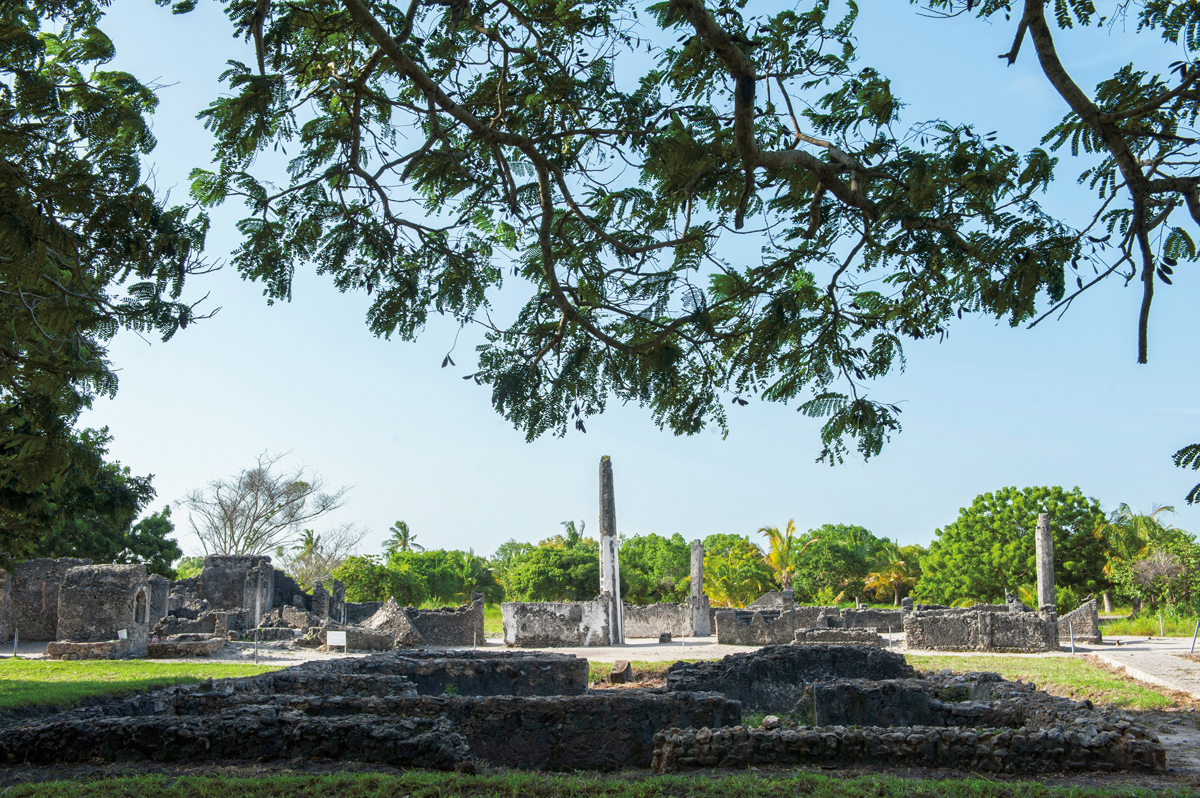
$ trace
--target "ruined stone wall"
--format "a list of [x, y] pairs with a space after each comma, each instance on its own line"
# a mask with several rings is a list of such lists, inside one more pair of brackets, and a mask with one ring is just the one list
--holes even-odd
[[57, 639], [59, 591], [67, 570], [73, 567], [92, 564], [90, 559], [59, 558], [55, 559], [38, 558], [16, 563], [9, 580], [9, 640], [14, 628], [22, 641], [49, 641]]
[[792, 642], [796, 630], [804, 627], [794, 609], [781, 611], [761, 610], [756, 611], [724, 609], [715, 612], [715, 623], [717, 642], [723, 645], [780, 645]]
[[347, 602], [345, 605], [347, 624], [360, 624], [369, 619], [373, 615], [383, 606], [384, 602], [380, 601], [375, 601], [371, 602]]
[[1003, 610], [994, 610], [995, 605], [982, 605], [976, 608], [957, 608], [941, 610], [915, 610], [905, 615], [904, 624], [907, 646], [911, 650], [1026, 652], [1052, 651], [1058, 649], [1057, 621], [1053, 613], [1010, 612], [1005, 604]]
[[311, 598], [295, 580], [284, 572], [278, 569], [274, 569], [273, 583], [274, 587], [273, 607], [294, 606], [306, 610], [311, 610]]
[[657, 638], [663, 633], [669, 633], [674, 637], [691, 637], [694, 633], [694, 609], [687, 604], [661, 603], [645, 605], [634, 605], [626, 603], [624, 609], [625, 637], [630, 638]]
[[202, 598], [208, 601], [212, 609], [227, 610], [243, 609], [246, 596], [246, 577], [251, 570], [263, 565], [270, 566], [270, 556], [243, 556], [209, 555], [205, 559], [200, 578], [202, 590]]
[[501, 604], [505, 645], [512, 647], [538, 648], [555, 647], [604, 646], [609, 645], [608, 597], [603, 595], [590, 602], [538, 602], [534, 603], [506, 602]]
[[1097, 603], [1095, 599], [1090, 599], [1074, 610], [1058, 618], [1057, 623], [1059, 641], [1069, 641], [1073, 631], [1075, 641], [1080, 643], [1097, 644], [1103, 642], [1100, 630]]
[[167, 578], [157, 574], [152, 574], [148, 578], [150, 597], [150, 617], [149, 624], [151, 629], [169, 613], [169, 597], [171, 582]]
[[421, 609], [406, 607], [404, 611], [409, 620], [420, 634], [424, 645], [435, 647], [467, 647], [483, 644], [485, 640], [484, 625], [484, 600], [480, 594], [472, 594], [476, 596], [471, 603], [457, 608]]
[[890, 679], [911, 677], [914, 671], [899, 654], [875, 648], [839, 645], [815, 645], [807, 646], [777, 645], [751, 652], [728, 655], [720, 660], [689, 663], [677, 662], [667, 670], [667, 689], [696, 692], [720, 691], [733, 700], [741, 701], [746, 708], [766, 712], [790, 712], [802, 695], [807, 683], [851, 678]]
[[477, 650], [455, 651], [449, 656], [444, 652], [427, 650], [397, 652], [388, 656], [335, 660], [330, 666], [332, 672], [365, 675], [373, 678], [379, 675], [402, 676], [411, 681], [420, 695], [444, 695], [449, 684], [455, 695], [567, 696], [584, 694], [588, 688], [588, 660], [566, 654]]
[[130, 650], [119, 652], [119, 656], [138, 656], [145, 653], [150, 627], [150, 585], [145, 565], [79, 565], [67, 570], [59, 593], [57, 633], [63, 642], [94, 643], [118, 640], [123, 630]]
[[903, 629], [903, 618], [905, 613], [900, 609], [888, 610], [882, 609], [862, 608], [860, 609], [846, 609], [841, 612], [842, 628], [872, 628], [881, 633], [886, 633], [889, 628], [896, 633]]

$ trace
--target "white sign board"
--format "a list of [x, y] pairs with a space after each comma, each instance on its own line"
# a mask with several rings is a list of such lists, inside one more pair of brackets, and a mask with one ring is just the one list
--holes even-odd
[[119, 629], [117, 635], [118, 633], [118, 639], [123, 640], [129, 639], [128, 638], [126, 629]]
[[344, 631], [327, 631], [326, 643], [327, 647], [342, 646], [344, 649], [347, 645], [347, 633]]

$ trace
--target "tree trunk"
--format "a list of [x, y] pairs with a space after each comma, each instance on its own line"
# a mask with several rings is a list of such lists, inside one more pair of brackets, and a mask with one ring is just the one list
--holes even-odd
[[899, 588], [895, 586], [894, 591], [894, 602], [893, 606], [898, 607], [900, 603]]

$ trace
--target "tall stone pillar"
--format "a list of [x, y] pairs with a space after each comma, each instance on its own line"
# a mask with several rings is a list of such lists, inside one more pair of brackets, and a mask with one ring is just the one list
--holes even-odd
[[1056, 607], [1054, 565], [1054, 546], [1047, 513], [1038, 514], [1035, 539], [1038, 612], [1048, 604], [1052, 608]]
[[692, 613], [692, 635], [698, 637], [709, 636], [711, 632], [709, 605], [708, 599], [703, 592], [703, 571], [704, 549], [701, 540], [696, 540], [691, 543], [690, 584], [690, 595], [687, 601]]
[[607, 595], [609, 624], [609, 645], [624, 645], [623, 604], [620, 591], [620, 582], [615, 514], [615, 503], [611, 459], [607, 456], [603, 456], [600, 463], [600, 589], [602, 596]]

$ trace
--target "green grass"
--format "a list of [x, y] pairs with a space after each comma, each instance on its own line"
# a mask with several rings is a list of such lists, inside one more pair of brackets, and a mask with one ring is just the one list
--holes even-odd
[[77, 661], [15, 660], [9, 658], [0, 661], [0, 708], [45, 704], [70, 705], [85, 697], [113, 693], [134, 692], [153, 688], [201, 681], [205, 679], [250, 676], [278, 669], [283, 666], [230, 663], [180, 663], [134, 660], [112, 661]]
[[1145, 637], [1192, 637], [1196, 629], [1197, 618], [1178, 617], [1164, 614], [1162, 618], [1162, 629], [1160, 633], [1160, 620], [1158, 614], [1145, 614], [1133, 620], [1124, 618], [1102, 622], [1101, 633], [1107, 635], [1121, 635]]
[[6, 798], [46, 797], [51, 798], [111, 798], [139, 796], [170, 798], [227, 798], [234, 795], [258, 798], [291, 798], [296, 795], [333, 796], [340, 798], [454, 798], [458, 796], [536, 796], [540, 798], [648, 798], [655, 796], [710, 798], [771, 798], [800, 795], [810, 798], [1055, 798], [1146, 798], [1174, 794], [1196, 794], [1183, 789], [1134, 787], [1120, 784], [1098, 788], [1049, 786], [1029, 781], [996, 781], [971, 777], [919, 780], [872, 774], [846, 778], [805, 771], [733, 772], [725, 774], [650, 776], [639, 773], [624, 775], [557, 774], [511, 771], [474, 775], [417, 771], [395, 774], [374, 773], [315, 775], [269, 775], [261, 777], [152, 775], [91, 780], [12, 784], [4, 792]]
[[484, 612], [484, 628], [486, 637], [503, 637], [503, 629], [501, 609], [499, 604], [485, 605]]
[[[635, 679], [640, 679], [646, 676], [664, 678], [667, 670], [676, 661], [693, 662], [701, 661], [697, 659], [686, 659], [682, 658], [678, 660], [660, 661], [631, 661], [630, 664], [634, 672]], [[589, 660], [589, 681], [594, 683], [604, 681], [612, 669], [613, 663], [609, 662], [599, 662]]]
[[1148, 687], [1124, 675], [1115, 674], [1081, 658], [1055, 656], [1051, 657], [1015, 657], [981, 655], [963, 656], [906, 655], [906, 660], [916, 668], [935, 671], [949, 669], [954, 672], [981, 671], [995, 672], [1010, 680], [1021, 680], [1034, 683], [1038, 688], [1055, 695], [1064, 696], [1077, 700], [1089, 699], [1098, 704], [1105, 704], [1136, 710], [1160, 710], [1179, 706], [1177, 699]]

